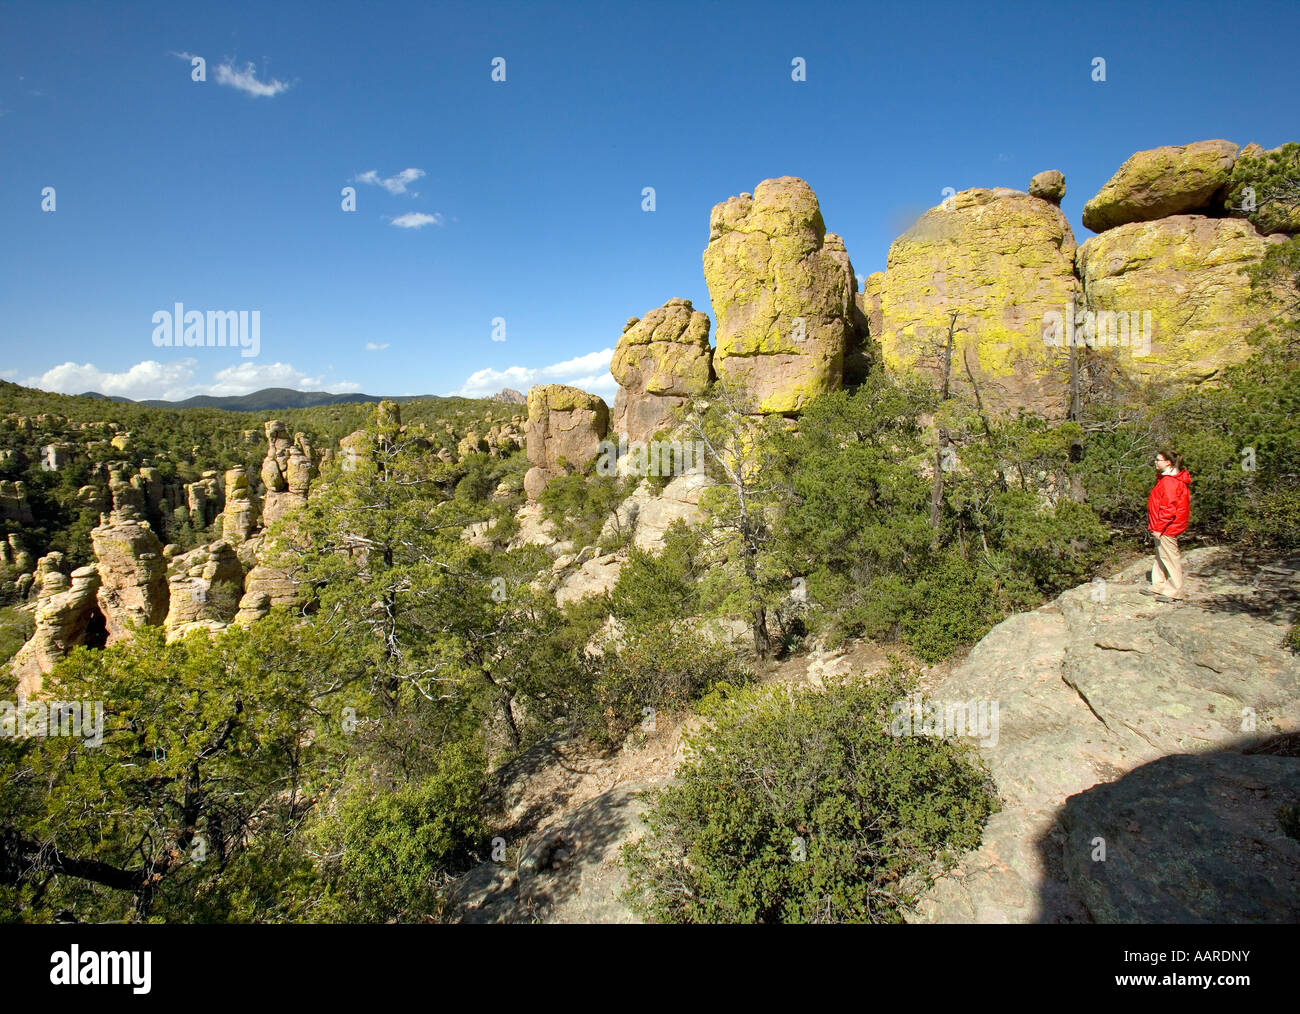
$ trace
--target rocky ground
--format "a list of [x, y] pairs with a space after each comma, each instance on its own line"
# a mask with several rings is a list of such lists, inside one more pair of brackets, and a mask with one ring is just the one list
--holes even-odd
[[[1187, 552], [1188, 595], [1180, 604], [1162, 603], [1143, 595], [1145, 560], [1106, 581], [1074, 588], [1036, 611], [1011, 617], [988, 634], [958, 666], [927, 669], [921, 689], [930, 699], [999, 702], [998, 742], [982, 748], [1003, 799], [1003, 810], [990, 819], [981, 848], [968, 854], [923, 897], [911, 920], [941, 922], [1181, 922], [1294, 921], [1300, 917], [1300, 844], [1278, 829], [1278, 808], [1300, 804], [1300, 663], [1280, 642], [1300, 600], [1300, 562], [1245, 562], [1217, 547]], [[570, 742], [543, 743], [502, 774], [498, 805], [508, 861], [485, 863], [456, 884], [456, 918], [466, 922], [630, 922], [636, 919], [619, 896], [626, 884], [618, 859], [619, 846], [643, 833], [644, 793], [669, 783], [683, 757], [683, 724], [660, 718], [655, 732], [638, 731], [612, 758], [583, 752]], [[831, 675], [882, 668], [887, 653], [876, 645], [855, 644], [840, 652], [819, 652], [784, 661], [763, 678], [815, 687]]]
[[935, 700], [998, 700], [1001, 729], [996, 746], [981, 748], [1002, 794], [1004, 809], [989, 820], [981, 848], [969, 854], [922, 899], [914, 919], [939, 922], [1192, 922], [1295, 921], [1300, 918], [1300, 844], [1278, 829], [1277, 810], [1300, 803], [1300, 762], [1293, 744], [1300, 726], [1300, 661], [1280, 643], [1300, 599], [1300, 559], [1283, 564], [1241, 561], [1220, 548], [1187, 553], [1188, 594], [1182, 603], [1162, 603], [1143, 595], [1145, 562], [1134, 564], [1108, 582], [1074, 588], [1036, 611], [1011, 617], [988, 634], [953, 673], [929, 690]]

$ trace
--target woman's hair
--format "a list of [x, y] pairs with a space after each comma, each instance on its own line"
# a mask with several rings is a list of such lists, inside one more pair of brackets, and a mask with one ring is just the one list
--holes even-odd
[[1166, 450], [1158, 452], [1160, 455], [1170, 462], [1171, 465], [1177, 473], [1183, 471], [1185, 467], [1183, 459], [1181, 455], [1175, 452]]

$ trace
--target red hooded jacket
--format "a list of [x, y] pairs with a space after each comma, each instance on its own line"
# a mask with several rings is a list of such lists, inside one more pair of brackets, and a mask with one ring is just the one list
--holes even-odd
[[1189, 522], [1191, 476], [1185, 469], [1174, 475], [1161, 475], [1150, 493], [1148, 503], [1148, 526], [1150, 531], [1176, 538], [1185, 531]]

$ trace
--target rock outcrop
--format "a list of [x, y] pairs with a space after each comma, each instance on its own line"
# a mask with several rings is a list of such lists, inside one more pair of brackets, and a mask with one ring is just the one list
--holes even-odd
[[224, 541], [219, 540], [175, 557], [171, 564], [172, 573], [169, 579], [169, 603], [164, 625], [168, 641], [180, 638], [193, 629], [200, 628], [211, 631], [224, 629], [235, 617], [243, 591], [244, 569], [234, 549]]
[[933, 374], [939, 384], [950, 325], [954, 331], [950, 389], [969, 393], [968, 366], [986, 405], [998, 413], [1026, 406], [1053, 418], [1064, 414], [1068, 387], [1068, 350], [1050, 347], [1043, 341], [1044, 321], [1049, 311], [1063, 312], [1077, 285], [1074, 275], [1075, 238], [1058, 206], [1015, 190], [997, 188], [964, 190], [927, 212], [891, 246], [881, 294], [881, 345], [886, 367], [896, 370], [918, 369]]
[[225, 506], [221, 519], [221, 539], [229, 545], [237, 547], [249, 539], [257, 525], [257, 510], [253, 499], [248, 471], [244, 468], [232, 468], [225, 471]]
[[100, 578], [95, 567], [88, 566], [73, 570], [70, 580], [61, 573], [62, 554], [55, 553], [41, 559], [44, 578], [34, 612], [34, 635], [19, 649], [11, 663], [11, 669], [17, 680], [17, 694], [31, 698], [41, 693], [43, 679], [72, 648], [84, 644], [102, 647], [103, 619], [95, 603]]
[[541, 385], [531, 389], [528, 396], [528, 418], [525, 429], [528, 460], [532, 466], [526, 474], [524, 482], [526, 495], [535, 501], [550, 480], [572, 469], [580, 469], [596, 457], [600, 443], [609, 432], [609, 410], [603, 399], [574, 387], [563, 385]]
[[1238, 145], [1224, 140], [1208, 140], [1180, 146], [1165, 146], [1135, 153], [1129, 157], [1115, 174], [1083, 208], [1082, 221], [1086, 227], [1098, 233], [1129, 223], [1149, 221], [1208, 208], [1216, 194], [1229, 180], [1238, 151]]
[[998, 703], [997, 743], [982, 747], [1005, 807], [988, 821], [980, 848], [968, 854], [922, 898], [915, 919], [945, 922], [1167, 921], [1188, 922], [1296, 921], [1300, 916], [1300, 845], [1278, 828], [1278, 808], [1300, 804], [1300, 757], [1255, 754], [1269, 738], [1300, 731], [1300, 660], [1281, 642], [1300, 597], [1300, 567], [1241, 563], [1221, 548], [1187, 552], [1188, 596], [1182, 604], [1162, 604], [1139, 593], [1149, 561], [1139, 562], [1114, 578], [1070, 590], [1042, 608], [1005, 619], [979, 643], [957, 669], [926, 692], [934, 702], [978, 701]]
[[203, 472], [199, 480], [185, 485], [186, 501], [192, 525], [200, 531], [209, 527], [223, 510], [224, 500], [221, 482], [216, 471], [209, 470]]
[[647, 441], [670, 423], [674, 409], [703, 394], [712, 380], [712, 355], [709, 344], [710, 321], [706, 314], [694, 310], [689, 300], [674, 298], [640, 318], [629, 319], [615, 349], [610, 370], [620, 387], [614, 403], [612, 429], [632, 441]]
[[309, 446], [300, 432], [290, 440], [286, 426], [280, 420], [271, 420], [264, 425], [269, 447], [260, 472], [266, 491], [263, 509], [262, 524], [268, 526], [280, 518], [306, 504], [310, 485], [315, 473], [315, 463]]
[[1118, 226], [1086, 241], [1078, 250], [1077, 265], [1089, 311], [1150, 312], [1149, 353], [1120, 352], [1126, 371], [1136, 375], [1199, 382], [1216, 376], [1224, 366], [1245, 358], [1250, 350], [1244, 337], [1258, 324], [1274, 317], [1279, 309], [1267, 303], [1250, 302], [1250, 280], [1241, 268], [1260, 260], [1269, 242], [1246, 220], [1182, 214], [1152, 222], [1136, 222]]
[[716, 346], [712, 364], [719, 380], [748, 392], [758, 413], [796, 413], [815, 398], [842, 385], [845, 353], [856, 339], [854, 298], [857, 284], [842, 239], [826, 231], [816, 195], [806, 182], [792, 176], [760, 182], [752, 195], [745, 193], [714, 206], [710, 218], [710, 238], [702, 260], [716, 320]]
[[108, 643], [112, 643], [127, 635], [132, 624], [147, 625], [161, 624], [166, 616], [168, 603], [166, 573], [162, 544], [148, 523], [128, 508], [115, 510], [101, 525], [92, 530], [91, 537], [100, 583], [97, 600], [107, 626]]
[[0, 481], [0, 520], [7, 520], [14, 521], [20, 524], [33, 524], [34, 518], [28, 498], [25, 483], [18, 481], [8, 482]]

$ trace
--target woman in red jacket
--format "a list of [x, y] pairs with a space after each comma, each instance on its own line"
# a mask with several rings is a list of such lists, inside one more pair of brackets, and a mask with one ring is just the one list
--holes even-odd
[[1151, 573], [1151, 590], [1142, 589], [1145, 594], [1154, 594], [1159, 601], [1173, 601], [1181, 598], [1183, 587], [1183, 571], [1176, 538], [1185, 531], [1189, 520], [1191, 478], [1179, 454], [1171, 452], [1160, 452], [1154, 461], [1159, 475], [1148, 499], [1148, 528], [1156, 542], [1155, 559]]

